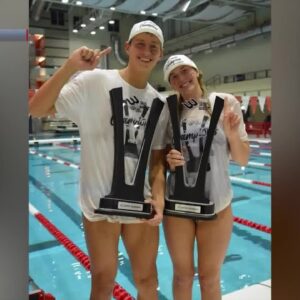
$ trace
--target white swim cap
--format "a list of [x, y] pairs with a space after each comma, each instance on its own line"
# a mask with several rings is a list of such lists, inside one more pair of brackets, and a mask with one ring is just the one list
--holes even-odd
[[162, 47], [163, 47], [164, 40], [162, 31], [160, 27], [153, 22], [149, 20], [145, 20], [147, 21], [144, 21], [134, 24], [131, 30], [128, 40], [129, 41], [135, 36], [141, 33], [150, 33], [154, 35], [158, 38], [160, 42]]
[[173, 70], [179, 66], [187, 65], [192, 67], [198, 71], [199, 71], [197, 66], [196, 65], [191, 59], [184, 55], [173, 55], [169, 57], [166, 62], [163, 69], [164, 73], [164, 80], [168, 82], [169, 82], [169, 78], [170, 74]]

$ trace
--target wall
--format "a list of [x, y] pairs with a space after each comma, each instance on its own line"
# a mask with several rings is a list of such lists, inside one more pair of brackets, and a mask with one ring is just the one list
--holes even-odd
[[207, 91], [228, 92], [236, 95], [263, 96], [271, 96], [271, 78], [265, 78], [263, 79], [249, 80], [231, 83], [216, 85], [207, 86]]
[[[225, 76], [262, 70], [271, 70], [271, 50], [270, 33], [265, 36], [260, 36], [237, 43], [236, 46], [228, 48], [226, 47], [214, 49], [212, 53], [206, 54], [202, 52], [197, 54], [193, 54], [192, 58], [204, 73], [204, 81], [208, 80], [214, 76], [219, 75], [221, 79]], [[94, 36], [88, 34], [84, 36], [72, 33], [71, 29], [72, 25], [71, 22], [66, 22], [63, 30], [47, 29], [46, 40], [46, 52], [51, 56], [47, 58], [47, 65], [61, 65], [72, 51], [77, 48], [84, 45], [93, 48], [99, 48], [111, 45], [111, 33], [106, 30], [100, 31]], [[211, 86], [210, 89], [218, 90], [222, 90], [238, 94], [253, 95], [270, 95], [271, 86], [271, 82], [270, 78], [251, 81], [244, 81], [217, 86]], [[120, 23], [118, 36], [120, 40], [120, 50], [122, 59], [126, 61], [127, 57], [124, 50], [124, 44], [128, 37], [129, 32], [133, 24], [139, 20], [136, 16], [123, 16], [118, 18]], [[163, 86], [168, 89], [168, 84], [164, 82], [162, 73], [163, 65], [167, 57], [165, 57], [156, 67], [150, 79], [150, 83], [155, 87], [159, 85]], [[113, 52], [108, 57], [107, 67], [113, 69], [123, 67], [117, 60]], [[189, 42], [197, 44], [201, 38], [196, 36]], [[56, 70], [51, 68], [46, 71], [50, 75]], [[42, 19], [38, 22], [44, 25], [47, 19]], [[72, 15], [67, 16], [72, 19]]]
[[[271, 69], [271, 45], [270, 36], [265, 37], [261, 36], [250, 40], [250, 39], [239, 43], [235, 47], [215, 49], [212, 53], [206, 54], [202, 53], [194, 54], [192, 58], [199, 67], [200, 67], [204, 74], [204, 82], [216, 75], [224, 76], [262, 70], [267, 70]], [[168, 88], [168, 84], [163, 81], [163, 76], [162, 71], [165, 60], [163, 60], [155, 69], [151, 77], [151, 82], [156, 86], [159, 84]], [[263, 89], [270, 90], [270, 82]]]

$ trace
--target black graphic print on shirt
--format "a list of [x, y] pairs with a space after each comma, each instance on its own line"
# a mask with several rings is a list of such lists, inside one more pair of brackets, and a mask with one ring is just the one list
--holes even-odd
[[[209, 126], [210, 122], [210, 118], [208, 115], [204, 115], [202, 120], [198, 119], [194, 119], [186, 118], [182, 119], [180, 124], [181, 138], [181, 145], [183, 153], [186, 163], [184, 167], [184, 171], [187, 185], [191, 185], [195, 184], [196, 177], [193, 175], [198, 174], [205, 145]], [[210, 171], [210, 166], [208, 162], [207, 171]]]
[[123, 100], [123, 108], [124, 130], [124, 144], [125, 156], [131, 156], [129, 157], [139, 158], [139, 148], [144, 135], [144, 131], [147, 121], [146, 116], [150, 108], [145, 101], [140, 100], [135, 96], [128, 98]]
[[210, 107], [209, 103], [206, 101], [199, 101], [199, 102], [193, 99], [189, 99], [191, 100], [183, 101], [182, 104], [183, 106], [188, 109], [195, 109], [193, 108], [198, 107], [199, 110], [208, 111], [208, 110]]

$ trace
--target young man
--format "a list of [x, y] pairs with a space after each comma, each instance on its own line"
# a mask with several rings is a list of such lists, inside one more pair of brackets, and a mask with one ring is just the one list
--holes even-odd
[[[30, 103], [30, 112], [32, 116], [44, 116], [55, 113], [68, 118], [76, 123], [79, 127], [81, 139], [81, 166], [80, 197], [79, 202], [83, 215], [83, 221], [87, 245], [90, 257], [92, 281], [90, 300], [102, 300], [111, 299], [113, 287], [118, 265], [118, 243], [121, 236], [130, 260], [139, 300], [147, 299], [152, 300], [158, 299], [157, 292], [157, 281], [156, 260], [158, 244], [158, 225], [162, 219], [164, 204], [164, 180], [163, 165], [164, 157], [163, 132], [166, 125], [163, 111], [153, 142], [150, 168], [151, 193], [148, 180], [145, 180], [144, 195], [153, 206], [155, 214], [152, 219], [145, 221], [135, 218], [95, 214], [94, 210], [99, 207], [99, 199], [110, 192], [112, 182], [114, 154], [114, 130], [111, 120], [112, 115], [109, 91], [118, 87], [122, 87], [123, 95], [123, 112], [124, 118], [131, 118], [139, 124], [139, 129], [135, 128], [135, 134], [131, 136], [131, 141], [140, 149], [144, 133], [145, 125], [150, 109], [144, 110], [145, 106], [150, 108], [154, 98], [162, 96], [147, 82], [151, 72], [162, 56], [163, 36], [161, 29], [154, 23], [150, 21], [144, 21], [134, 25], [125, 46], [129, 61], [127, 66], [120, 70], [105, 70], [95, 69], [100, 59], [111, 51], [110, 48], [100, 51], [82, 47], [74, 51], [63, 65], [38, 91]], [[126, 182], [130, 182], [134, 172], [137, 159], [126, 155], [125, 160], [125, 172]], [[73, 78], [71, 77], [79, 71], [85, 71]], [[130, 99], [135, 99], [135, 101], [126, 101]], [[161, 137], [156, 134], [161, 133]]]

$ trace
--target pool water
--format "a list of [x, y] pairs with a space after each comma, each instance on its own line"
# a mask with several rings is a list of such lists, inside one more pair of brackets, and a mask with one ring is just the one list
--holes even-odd
[[[80, 147], [76, 147], [70, 144], [63, 144], [54, 146], [41, 146], [37, 148], [30, 147], [30, 151], [37, 151], [29, 153], [29, 202], [87, 254], [84, 237], [80, 211], [77, 204], [77, 198], [79, 179], [79, 170], [50, 159], [53, 157], [79, 166], [80, 156]], [[36, 218], [29, 214], [29, 275], [37, 286], [55, 296], [57, 300], [88, 300], [90, 287], [90, 274], [47, 230]], [[222, 271], [221, 287], [223, 295], [271, 278], [271, 238], [270, 234], [239, 224], [235, 223], [231, 240]], [[271, 187], [258, 184], [252, 184], [235, 181], [232, 183], [234, 194], [232, 205], [234, 215], [264, 225], [271, 226], [271, 215], [270, 211]], [[164, 238], [162, 227], [160, 227], [160, 242], [157, 263], [159, 275], [159, 291], [160, 299], [172, 299], [172, 267]], [[248, 165], [243, 171], [238, 165], [231, 163], [230, 168], [230, 176], [249, 179], [267, 183], [271, 183], [271, 166]], [[116, 281], [132, 295], [136, 296], [128, 257], [121, 241], [119, 248], [119, 269]], [[270, 164], [271, 156], [260, 155], [261, 152], [270, 153], [271, 147], [261, 150], [253, 147], [250, 162], [257, 162], [263, 164]], [[193, 290], [193, 299], [200, 299], [199, 285], [197, 274], [195, 274]], [[36, 154], [46, 154], [49, 158], [41, 157]], [[258, 146], [257, 142], [252, 144]]]

